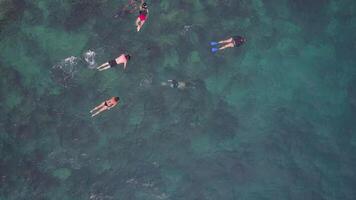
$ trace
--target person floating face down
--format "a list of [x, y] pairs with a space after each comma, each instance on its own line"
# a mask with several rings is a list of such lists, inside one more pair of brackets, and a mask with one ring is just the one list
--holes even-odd
[[218, 42], [212, 42], [210, 43], [212, 46], [219, 45], [216, 47], [212, 47], [212, 52], [214, 52], [228, 48], [238, 47], [242, 45], [247, 41], [244, 37], [240, 36], [234, 36], [225, 40], [222, 40]]
[[137, 32], [139, 32], [143, 25], [146, 21], [148, 17], [148, 9], [147, 2], [146, 4], [145, 2], [141, 4], [138, 17], [137, 16], [136, 22]]
[[124, 64], [124, 71], [126, 68], [127, 62], [131, 59], [131, 55], [127, 54], [121, 54], [120, 56], [115, 59], [109, 61], [103, 64], [96, 68], [100, 71], [102, 71], [110, 68], [120, 64]]
[[178, 81], [173, 79], [171, 80], [167, 80], [167, 82], [162, 82], [162, 86], [168, 86], [172, 88], [182, 89], [182, 90], [187, 88], [188, 87], [194, 87], [194, 85], [189, 82], [182, 81]]
[[93, 117], [104, 111], [109, 110], [115, 106], [119, 103], [120, 99], [119, 97], [113, 97], [103, 102], [90, 111], [90, 113], [94, 113], [91, 116]]

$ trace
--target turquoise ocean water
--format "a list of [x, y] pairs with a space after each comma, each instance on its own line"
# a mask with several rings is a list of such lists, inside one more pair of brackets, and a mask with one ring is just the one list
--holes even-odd
[[[356, 200], [356, 59], [356, 2], [352, 0], [203, 0], [149, 0], [150, 18], [140, 32], [136, 33], [134, 23], [137, 14], [123, 14], [116, 18], [112, 17], [128, 3], [122, 0], [0, 0], [0, 132], [0, 200], [176, 200], [301, 200]], [[227, 38], [233, 35], [241, 35], [247, 38], [246, 45], [214, 54], [210, 52], [209, 42]], [[94, 67], [124, 52], [130, 53], [132, 57], [125, 72], [120, 67], [100, 72]], [[94, 118], [90, 117], [89, 110], [111, 96], [120, 96], [122, 101], [119, 106]], [[194, 82], [194, 88], [179, 90], [160, 86], [167, 78]]]

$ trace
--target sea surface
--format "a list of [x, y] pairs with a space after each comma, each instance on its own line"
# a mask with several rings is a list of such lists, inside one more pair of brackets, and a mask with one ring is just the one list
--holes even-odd
[[[121, 12], [128, 0], [0, 0], [0, 200], [356, 200], [356, 0], [148, 0], [149, 16], [141, 31], [137, 33], [134, 23], [138, 13]], [[246, 36], [247, 42], [242, 46], [212, 54], [209, 42], [228, 38], [234, 35]], [[100, 72], [94, 68], [126, 52], [133, 55], [125, 71], [121, 66]], [[111, 96], [119, 96], [121, 101], [118, 106], [93, 118], [88, 111]], [[181, 90], [161, 86], [168, 78], [191, 83], [191, 87]]]

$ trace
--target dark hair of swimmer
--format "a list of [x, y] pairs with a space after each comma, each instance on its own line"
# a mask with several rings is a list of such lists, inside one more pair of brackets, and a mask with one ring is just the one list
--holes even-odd
[[147, 9], [147, 7], [148, 7], [146, 2], [145, 1], [142, 5], [142, 8]]
[[117, 103], [120, 99], [119, 97], [115, 97], [114, 99]]
[[233, 38], [235, 45], [235, 46], [239, 46], [243, 45], [246, 41], [246, 39], [244, 37], [240, 36], [234, 36]]
[[173, 79], [171, 83], [172, 83], [172, 87], [174, 88], [178, 88], [179, 84], [179, 82]]
[[241, 44], [247, 41], [247, 39], [243, 37], [240, 37], [240, 40]]
[[128, 62], [131, 58], [131, 55], [127, 54], [126, 56], [125, 54], [125, 58], [127, 59]]

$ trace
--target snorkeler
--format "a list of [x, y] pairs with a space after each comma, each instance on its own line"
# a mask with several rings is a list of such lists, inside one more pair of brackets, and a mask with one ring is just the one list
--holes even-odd
[[148, 17], [148, 8], [147, 3], [143, 2], [140, 7], [139, 14], [139, 15], [136, 20], [137, 31], [138, 33], [147, 19]]
[[131, 56], [128, 54], [123, 54], [121, 55], [115, 59], [109, 61], [105, 63], [98, 67], [96, 68], [100, 71], [102, 71], [110, 68], [120, 64], [124, 64], [124, 69], [126, 69], [127, 62], [130, 60]]
[[221, 47], [217, 48], [216, 47], [212, 47], [211, 51], [214, 52], [228, 48], [238, 47], [245, 43], [246, 41], [246, 39], [244, 37], [240, 36], [234, 36], [226, 40], [224, 40], [217, 42], [211, 42], [209, 43], [213, 46], [217, 45], [221, 45]]
[[179, 81], [172, 79], [174, 80], [167, 80], [167, 82], [162, 82], [162, 86], [168, 86], [172, 88], [183, 89], [187, 89], [185, 88], [194, 86], [189, 82]]
[[103, 102], [98, 106], [91, 110], [90, 113], [94, 113], [92, 112], [97, 111], [91, 116], [93, 117], [104, 111], [109, 110], [118, 104], [120, 99], [119, 97], [112, 97], [112, 98]]

